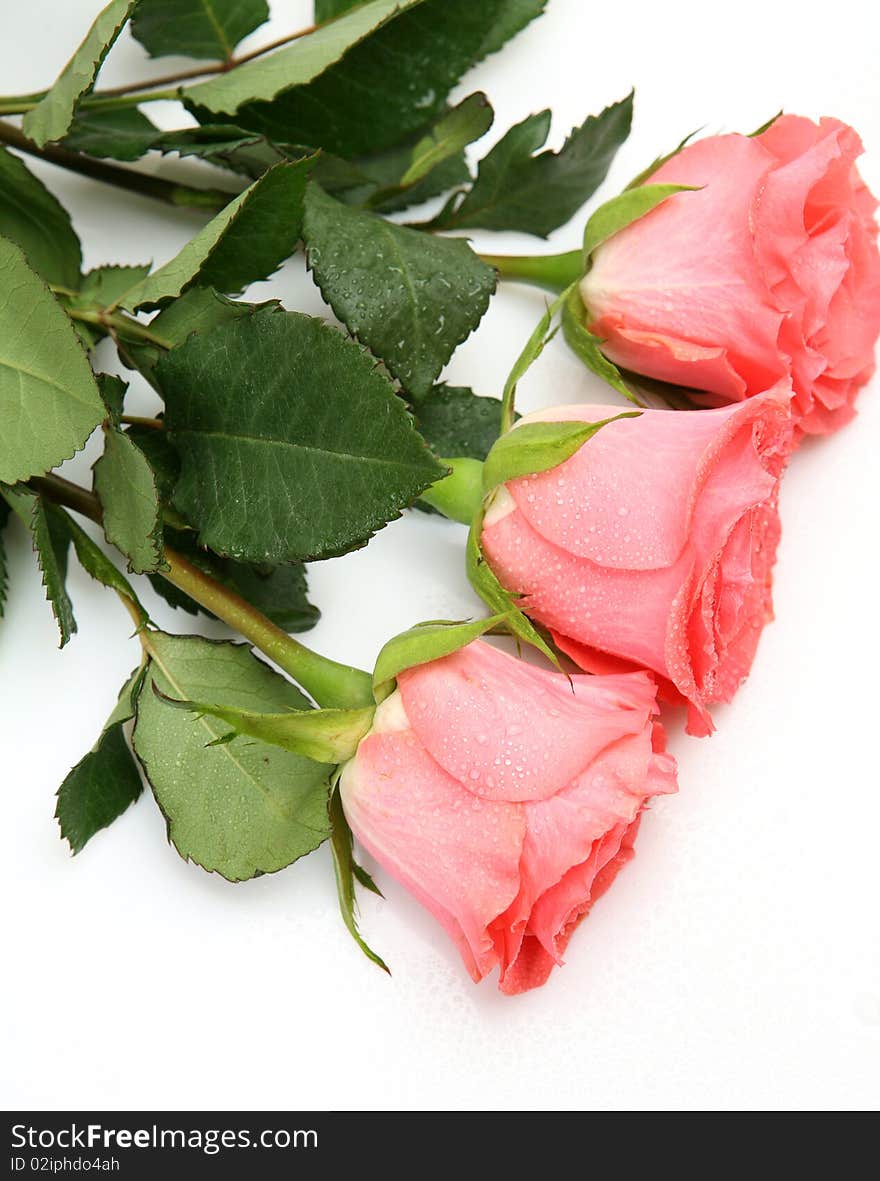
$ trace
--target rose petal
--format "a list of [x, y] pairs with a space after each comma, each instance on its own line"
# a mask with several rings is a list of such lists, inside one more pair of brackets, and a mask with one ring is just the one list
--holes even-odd
[[655, 688], [645, 673], [597, 683], [594, 678], [578, 676], [568, 679], [513, 658], [479, 641], [443, 659], [407, 670], [397, 680], [409, 720], [420, 741], [444, 770], [481, 798], [514, 802], [548, 798], [572, 781], [606, 746], [643, 729], [654, 707]]

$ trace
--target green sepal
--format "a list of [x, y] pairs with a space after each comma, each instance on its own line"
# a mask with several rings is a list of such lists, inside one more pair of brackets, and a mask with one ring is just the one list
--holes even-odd
[[638, 417], [641, 411], [629, 411], [592, 423], [566, 421], [560, 422], [527, 422], [500, 437], [490, 452], [483, 466], [483, 486], [486, 493], [510, 480], [543, 472], [559, 466], [572, 456], [600, 429], [609, 423], [620, 419]]
[[469, 580], [475, 591], [491, 610], [504, 618], [507, 630], [519, 640], [537, 649], [557, 668], [561, 670], [558, 657], [534, 626], [517, 605], [516, 597], [504, 588], [482, 554], [480, 539], [485, 512], [481, 510], [473, 520], [469, 533], [466, 551], [466, 568]]
[[358, 929], [356, 917], [355, 879], [372, 892], [382, 896], [372, 879], [354, 860], [352, 834], [343, 811], [338, 786], [332, 794], [330, 802], [331, 845], [340, 911], [346, 927], [365, 956], [390, 976], [390, 970], [383, 960], [365, 942]]
[[377, 659], [373, 675], [374, 697], [379, 703], [392, 694], [397, 676], [407, 669], [439, 659], [460, 649], [496, 627], [507, 623], [508, 611], [483, 619], [463, 622], [447, 621], [429, 621], [421, 623], [394, 637], [383, 646]]
[[656, 158], [645, 168], [634, 177], [625, 188], [632, 189], [644, 184], [666, 163], [678, 154], [703, 128], [699, 128], [684, 137], [674, 149]]
[[375, 711], [373, 707], [352, 710], [332, 709], [266, 713], [235, 708], [206, 702], [176, 699], [161, 692], [153, 683], [153, 690], [168, 706], [202, 715], [215, 717], [233, 727], [233, 732], [222, 737], [225, 742], [246, 735], [320, 763], [339, 764], [354, 756], [360, 739], [369, 731]]
[[589, 261], [591, 255], [598, 246], [631, 224], [643, 217], [671, 196], [684, 191], [694, 191], [700, 187], [676, 184], [654, 184], [625, 190], [601, 206], [589, 218], [584, 231], [583, 252], [585, 263]]
[[784, 114], [784, 110], [782, 108], [756, 129], [747, 135], [750, 138], [756, 138], [765, 132]]
[[558, 327], [552, 327], [553, 319], [565, 300], [565, 292], [548, 306], [513, 365], [504, 386], [502, 400], [501, 429], [502, 433], [511, 430], [515, 416], [515, 398], [518, 382], [537, 359], [556, 334]]
[[570, 348], [589, 369], [636, 406], [644, 408], [643, 404], [626, 382], [617, 366], [601, 352], [601, 339], [590, 333], [586, 327], [587, 314], [578, 288], [575, 284], [565, 293], [562, 311], [562, 323], [563, 335]]

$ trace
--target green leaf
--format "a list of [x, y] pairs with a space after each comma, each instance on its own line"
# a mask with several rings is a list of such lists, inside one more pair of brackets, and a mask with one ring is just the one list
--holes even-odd
[[308, 187], [303, 232], [306, 244], [308, 264], [325, 299], [348, 329], [377, 356], [415, 399], [425, 395], [458, 345], [474, 330], [485, 312], [496, 284], [496, 273], [476, 256], [466, 241], [433, 237], [339, 203], [313, 184]]
[[149, 622], [148, 616], [129, 582], [85, 531], [65, 512], [59, 509], [54, 509], [59, 526], [63, 528], [72, 543], [78, 560], [83, 568], [91, 577], [129, 602], [140, 617], [141, 626]]
[[73, 289], [79, 287], [82, 249], [66, 210], [17, 156], [0, 147], [0, 234], [20, 247], [32, 268], [47, 282]]
[[150, 632], [147, 640], [151, 657], [147, 679], [139, 695], [133, 743], [159, 805], [168, 822], [169, 836], [181, 856], [234, 882], [281, 869], [319, 846], [329, 835], [328, 799], [330, 767], [255, 740], [217, 743], [233, 730], [213, 717], [196, 719], [167, 705], [152, 690], [177, 698], [204, 699], [242, 709], [263, 710], [307, 709], [309, 703], [295, 687], [257, 659], [246, 646]]
[[168, 435], [183, 464], [173, 503], [199, 531], [201, 544], [233, 558], [271, 563], [333, 556], [359, 546], [444, 473], [415, 431], [401, 401], [364, 351], [321, 322], [303, 314], [268, 309], [210, 332], [198, 333], [162, 358], [156, 370], [165, 395]]
[[137, 107], [103, 109], [97, 107], [82, 109], [76, 116], [62, 142], [66, 149], [97, 157], [129, 162], [139, 159], [155, 146], [162, 133]]
[[492, 397], [478, 396], [468, 388], [442, 384], [434, 387], [417, 407], [416, 424], [419, 432], [438, 456], [452, 459], [462, 457], [483, 460], [501, 433], [501, 400]]
[[568, 221], [602, 183], [620, 145], [626, 140], [631, 126], [633, 97], [632, 93], [573, 130], [558, 153], [549, 150], [536, 154], [546, 141], [550, 125], [550, 111], [534, 115], [511, 128], [479, 164], [477, 177], [471, 188], [457, 204], [454, 197], [432, 224], [442, 230], [462, 227], [520, 231], [543, 238]]
[[460, 153], [468, 145], [483, 136], [492, 125], [494, 113], [484, 92], [475, 92], [450, 111], [434, 125], [428, 134], [415, 145], [409, 166], [400, 179], [399, 187], [407, 188], [423, 178], [441, 162]]
[[[323, 151], [311, 176], [325, 192], [350, 205], [365, 206], [386, 212], [391, 212], [422, 203], [470, 179], [463, 150], [441, 160], [427, 171], [425, 175], [406, 188], [401, 186], [401, 179], [409, 168], [417, 145], [434, 134], [438, 122], [430, 120], [417, 132], [391, 148], [349, 161]], [[289, 145], [284, 150], [293, 151]]]
[[232, 300], [210, 287], [200, 285], [192, 288], [164, 308], [150, 323], [150, 330], [171, 347], [183, 344], [192, 334], [251, 317], [259, 311], [281, 307], [276, 299], [257, 304]]
[[280, 306], [277, 300], [254, 304], [232, 300], [209, 287], [195, 286], [190, 288], [181, 296], [169, 303], [150, 323], [150, 332], [166, 345], [165, 349], [152, 345], [134, 345], [127, 343], [119, 349], [124, 364], [141, 372], [153, 386], [157, 386], [155, 367], [165, 351], [183, 343], [192, 333], [201, 332], [251, 316], [257, 309]]
[[11, 484], [45, 472], [63, 462], [83, 446], [92, 431], [104, 417], [104, 407], [85, 353], [70, 320], [45, 285], [29, 267], [19, 247], [0, 237], [0, 469], [0, 482]]
[[355, 45], [402, 11], [419, 4], [423, 0], [369, 0], [352, 11], [283, 48], [209, 80], [184, 88], [184, 96], [208, 110], [217, 113], [233, 114], [245, 103], [270, 100], [280, 92], [307, 83], [324, 71]]
[[510, 480], [546, 471], [564, 463], [600, 429], [609, 423], [624, 418], [638, 417], [640, 412], [631, 410], [594, 423], [572, 422], [538, 422], [526, 423], [500, 437], [491, 450], [483, 467], [483, 485], [486, 493]]
[[480, 543], [484, 512], [480, 512], [475, 517], [469, 532], [466, 551], [466, 568], [469, 580], [476, 592], [493, 613], [505, 617], [506, 629], [519, 640], [533, 646], [549, 659], [556, 667], [560, 668], [558, 657], [517, 605], [516, 597], [504, 588], [483, 556]]
[[373, 892], [380, 894], [368, 874], [354, 861], [352, 834], [344, 815], [338, 789], [332, 793], [330, 804], [330, 815], [332, 827], [331, 844], [340, 910], [347, 929], [368, 959], [390, 975], [390, 970], [383, 960], [369, 946], [361, 936], [357, 926], [354, 882], [355, 878]]
[[[205, 573], [239, 594], [287, 633], [298, 633], [311, 629], [321, 616], [319, 610], [309, 602], [305, 568], [301, 562], [272, 566], [239, 562], [219, 556], [196, 544], [193, 532], [166, 529], [166, 543]], [[172, 605], [193, 614], [201, 612], [213, 618], [212, 614], [167, 580], [157, 574], [149, 578], [155, 590]], [[179, 464], [175, 452], [174, 459], [179, 471]], [[162, 432], [152, 432], [162, 438]]]
[[374, 694], [378, 703], [392, 694], [397, 676], [407, 669], [439, 659], [457, 651], [499, 625], [508, 623], [508, 610], [488, 618], [463, 622], [449, 621], [429, 621], [421, 623], [394, 637], [385, 644], [378, 655], [373, 675]]
[[[364, 189], [343, 191], [336, 195], [347, 204], [368, 205], [372, 210], [390, 213], [421, 204], [467, 181], [469, 174], [463, 152], [439, 163], [420, 180], [407, 188], [401, 188], [397, 180], [392, 177], [391, 182], [383, 188], [370, 181]], [[393, 149], [384, 156], [373, 160], [360, 162], [372, 176], [378, 176], [380, 170], [394, 173], [396, 164], [403, 165], [409, 157], [409, 150]], [[315, 178], [329, 191], [320, 180], [321, 170], [317, 169]]]
[[86, 36], [51, 88], [37, 106], [24, 116], [23, 131], [39, 147], [61, 139], [69, 129], [80, 101], [92, 88], [101, 65], [138, 0], [111, 0], [95, 19]]
[[118, 376], [105, 373], [96, 374], [99, 390], [103, 401], [109, 415], [110, 424], [118, 425], [124, 408], [124, 399], [129, 385]]
[[176, 257], [147, 277], [124, 297], [123, 306], [130, 310], [160, 307], [196, 283], [211, 286], [230, 294], [237, 293], [252, 282], [267, 278], [294, 250], [301, 233], [304, 190], [312, 159], [276, 165], [236, 198], [197, 234]]
[[172, 707], [219, 719], [231, 726], [235, 736], [248, 736], [324, 764], [339, 764], [353, 757], [361, 738], [370, 730], [375, 710], [372, 706], [360, 709], [331, 709], [286, 711], [278, 713], [240, 709], [211, 702], [173, 699], [160, 693], [161, 699]]
[[584, 257], [587, 261], [595, 249], [610, 238], [651, 211], [672, 196], [682, 191], [694, 191], [694, 186], [671, 184], [654, 184], [625, 190], [598, 208], [588, 220], [584, 231], [583, 250]]
[[[61, 302], [75, 310], [103, 310], [117, 303], [125, 293], [149, 273], [150, 265], [136, 266], [120, 266], [108, 265], [91, 270], [81, 281], [79, 291], [72, 297], [62, 297]], [[74, 320], [74, 326], [85, 347], [90, 351], [107, 333], [99, 323]]]
[[601, 351], [601, 340], [587, 330], [587, 315], [576, 283], [563, 295], [562, 316], [562, 325], [564, 338], [572, 350], [588, 368], [634, 404], [641, 407], [642, 403], [624, 379], [619, 370]]
[[337, 17], [358, 6], [363, 0], [315, 0], [314, 9], [315, 24], [322, 24]]
[[[351, 159], [394, 147], [442, 113], [448, 95], [469, 68], [498, 48], [544, 8], [544, 0], [479, 0], [424, 0], [415, 4], [398, 5], [400, 13], [365, 36], [348, 51], [310, 72], [311, 82], [303, 75], [302, 62], [315, 56], [311, 45], [348, 25], [362, 28], [381, 10], [393, 17], [392, 4], [364, 4], [290, 47], [212, 81], [186, 90], [190, 105], [200, 122], [216, 122], [215, 111], [235, 112], [236, 124], [261, 132], [276, 142], [310, 144]], [[285, 63], [282, 54], [292, 54]]]
[[506, 0], [498, 6], [492, 23], [487, 32], [481, 47], [481, 56], [487, 56], [500, 50], [506, 43], [527, 25], [543, 13], [546, 8], [548, 0]]
[[125, 428], [126, 435], [140, 450], [146, 458], [152, 470], [160, 502], [170, 502], [180, 469], [180, 463], [177, 454], [167, 439], [164, 429], [159, 429], [135, 423]]
[[96, 307], [103, 310], [115, 304], [133, 287], [148, 275], [150, 269], [148, 265], [109, 265], [97, 267], [86, 274], [80, 285], [78, 300], [74, 301], [75, 306]]
[[133, 673], [121, 690], [118, 702], [94, 747], [67, 775], [58, 792], [55, 816], [59, 823], [62, 837], [67, 840], [74, 854], [78, 853], [96, 833], [110, 824], [138, 799], [142, 790], [141, 777], [124, 736], [124, 724], [134, 716], [134, 700], [146, 669], [139, 667]]
[[239, 128], [229, 124], [210, 124], [164, 133], [154, 146], [165, 154], [177, 152], [182, 156], [191, 156], [256, 180], [275, 164], [301, 158], [310, 154], [307, 149], [278, 145], [258, 133]]
[[270, 15], [267, 0], [140, 0], [132, 21], [132, 34], [154, 58], [166, 55], [183, 55], [198, 59], [227, 60], [232, 57], [237, 44], [266, 21]]
[[0, 488], [0, 493], [31, 533], [33, 550], [36, 556], [46, 594], [59, 628], [61, 648], [65, 646], [77, 629], [71, 602], [66, 589], [66, 582], [69, 539], [61, 512], [28, 488]]
[[104, 430], [104, 451], [93, 467], [94, 489], [102, 505], [104, 533], [108, 541], [119, 549], [127, 558], [129, 570], [138, 573], [158, 570], [163, 564], [162, 516], [157, 482], [147, 457], [129, 435], [115, 426]]

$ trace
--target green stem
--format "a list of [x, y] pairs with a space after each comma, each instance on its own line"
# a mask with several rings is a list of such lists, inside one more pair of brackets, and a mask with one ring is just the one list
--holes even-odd
[[[81, 106], [103, 106], [106, 110], [110, 104], [105, 100], [125, 99], [119, 106], [136, 105], [141, 102], [179, 100], [180, 94], [176, 84], [216, 74], [228, 72], [244, 64], [314, 32], [320, 25], [315, 24], [282, 37], [246, 54], [221, 62], [209, 63], [187, 70], [121, 86], [95, 91], [81, 99]], [[19, 95], [0, 96], [0, 114], [22, 114], [34, 108], [49, 92], [45, 90]], [[174, 90], [158, 89], [174, 84]]]
[[16, 127], [0, 122], [0, 142], [42, 160], [114, 186], [162, 201], [175, 206], [203, 209], [210, 212], [218, 211], [237, 195], [233, 192], [196, 188], [101, 161], [88, 156], [51, 145], [40, 149]]
[[103, 110], [123, 109], [149, 102], [164, 101], [180, 101], [180, 91], [177, 87], [169, 89], [158, 89], [133, 94], [129, 93], [114, 94], [105, 96], [99, 93], [94, 93], [85, 97], [80, 104], [81, 109]]
[[162, 575], [246, 638], [289, 674], [323, 707], [334, 708], [364, 707], [373, 703], [372, 678], [362, 670], [330, 660], [315, 653], [283, 631], [239, 595], [218, 583], [174, 551], [165, 548], [165, 559], [169, 567]]
[[470, 458], [440, 459], [440, 462], [451, 468], [450, 474], [434, 484], [423, 493], [420, 498], [448, 518], [469, 526], [483, 501], [483, 462]]
[[[165, 547], [166, 568], [160, 574], [243, 636], [297, 681], [320, 706], [328, 708], [360, 708], [373, 705], [372, 678], [364, 671], [320, 656], [291, 637], [235, 592], [221, 585], [171, 548]], [[93, 494], [56, 474], [31, 480], [32, 486], [53, 501], [65, 505], [97, 522], [102, 521], [101, 505]]]
[[96, 496], [85, 489], [53, 473], [43, 477], [33, 477], [29, 483], [35, 490], [54, 502], [65, 506], [97, 523], [101, 523], [102, 515], [100, 504]]
[[532, 256], [479, 255], [483, 261], [494, 267], [502, 280], [520, 281], [559, 294], [583, 276], [585, 267], [582, 251], [575, 250], [555, 255]]
[[94, 325], [117, 338], [132, 343], [153, 345], [166, 351], [172, 348], [172, 343], [157, 335], [147, 326], [122, 313], [96, 309], [82, 309], [66, 306], [65, 310], [71, 319]]
[[164, 424], [161, 420], [154, 417], [148, 417], [122, 414], [120, 417], [120, 422], [125, 425], [133, 425], [140, 426], [160, 431], [164, 430]]
[[[180, 91], [176, 89], [160, 89], [143, 93], [131, 94], [126, 93], [106, 97], [96, 93], [84, 97], [79, 104], [80, 109], [101, 109], [106, 110], [127, 108], [144, 103], [159, 101], [180, 101]], [[35, 109], [40, 103], [29, 96], [18, 98], [11, 96], [0, 101], [0, 115], [21, 115]]]

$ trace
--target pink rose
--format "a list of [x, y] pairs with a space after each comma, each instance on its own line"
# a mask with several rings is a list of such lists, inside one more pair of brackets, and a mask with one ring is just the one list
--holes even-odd
[[756, 138], [735, 134], [706, 138], [685, 148], [650, 177], [650, 183], [671, 182], [704, 187], [699, 191], [678, 194], [598, 248], [581, 288], [590, 330], [605, 341], [603, 351], [621, 367], [659, 379], [709, 392], [708, 406], [740, 401], [790, 376], [795, 393], [793, 413], [799, 432], [828, 434], [853, 418], [855, 396], [874, 371], [874, 349], [880, 328], [880, 254], [877, 247], [876, 203], [853, 163], [863, 148], [855, 130], [836, 120], [782, 116]]
[[541, 985], [562, 956], [573, 929], [630, 857], [641, 813], [649, 796], [676, 791], [674, 759], [662, 752], [662, 729], [654, 723], [656, 688], [647, 674], [571, 678], [531, 666], [478, 641], [449, 656], [400, 674], [396, 692], [378, 707], [373, 727], [343, 771], [339, 784], [344, 811], [353, 832], [375, 859], [421, 901], [453, 937], [472, 977], [478, 981], [499, 965], [501, 991], [514, 994]]
[[[750, 669], [762, 627], [771, 617], [771, 576], [780, 530], [777, 506], [779, 480], [791, 442], [790, 391], [783, 385], [731, 407], [691, 412], [653, 410], [605, 426], [566, 462], [543, 474], [514, 480], [498, 492], [484, 520], [482, 551], [505, 588], [524, 596], [519, 606], [550, 629], [557, 645], [585, 669], [601, 673], [635, 667], [651, 669], [660, 677], [661, 695], [689, 703], [688, 732], [706, 735], [712, 728], [706, 704], [729, 700]], [[557, 408], [528, 416], [527, 421], [599, 421], [620, 408], [588, 405]]]

